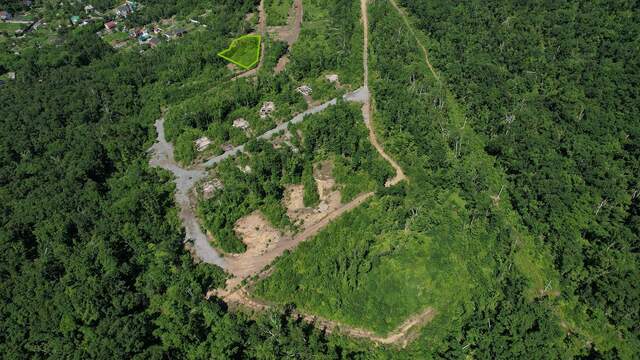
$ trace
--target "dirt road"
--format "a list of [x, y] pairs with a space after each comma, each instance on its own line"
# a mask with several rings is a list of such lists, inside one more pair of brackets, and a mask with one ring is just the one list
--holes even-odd
[[428, 52], [426, 48], [421, 41], [417, 35], [410, 22], [408, 16], [404, 12], [397, 4], [395, 0], [389, 0], [392, 5], [400, 15], [404, 22], [407, 27], [416, 41], [422, 52], [426, 63], [431, 72], [436, 79], [436, 80], [440, 81], [439, 75], [436, 72], [434, 68], [430, 62]]
[[[436, 313], [435, 309], [428, 307], [421, 312], [411, 316], [385, 336], [380, 336], [369, 330], [348, 325], [321, 317], [296, 310], [291, 314], [295, 318], [300, 318], [316, 327], [324, 330], [328, 333], [339, 333], [356, 338], [365, 339], [383, 345], [392, 345], [404, 348], [419, 336], [421, 328], [426, 324], [432, 320]], [[266, 311], [274, 305], [262, 301], [250, 298], [246, 290], [246, 286], [233, 291], [229, 292], [223, 291], [212, 291], [207, 294], [208, 297], [213, 295], [221, 297], [231, 305], [255, 311]]]
[[256, 75], [259, 70], [262, 66], [264, 59], [265, 48], [266, 22], [266, 14], [264, 4], [264, 0], [261, 0], [259, 6], [259, 14], [258, 31], [262, 38], [261, 43], [260, 59], [258, 65], [253, 69], [244, 72], [236, 76], [232, 80], [240, 78], [250, 77], [251, 76]]
[[[173, 145], [166, 140], [164, 128], [164, 117], [156, 121], [155, 126], [157, 134], [157, 141], [149, 150], [151, 157], [149, 162], [152, 167], [159, 167], [169, 171], [175, 176], [176, 189], [175, 196], [176, 202], [180, 208], [180, 216], [186, 232], [185, 241], [193, 241], [193, 249], [197, 257], [204, 262], [214, 264], [226, 269], [228, 265], [225, 258], [211, 245], [207, 236], [202, 230], [194, 210], [196, 206], [190, 194], [196, 183], [206, 177], [206, 169], [226, 159], [237, 155], [244, 151], [244, 145], [237, 146], [221, 155], [213, 157], [203, 163], [187, 168], [183, 168], [175, 161]], [[269, 139], [278, 132], [287, 129], [289, 125], [301, 122], [308, 115], [318, 113], [337, 103], [337, 98], [324, 103], [295, 116], [290, 120], [259, 136], [260, 139]], [[343, 96], [345, 101], [354, 102], [365, 102], [369, 95], [363, 87]]]
[[352, 210], [359, 206], [372, 196], [374, 193], [365, 193], [360, 195], [350, 202], [328, 214], [321, 220], [294, 236], [285, 236], [273, 246], [266, 251], [257, 256], [247, 257], [241, 255], [237, 257], [230, 257], [226, 258], [226, 270], [238, 279], [233, 280], [232, 284], [239, 283], [243, 279], [260, 274], [263, 269], [274, 261], [279, 256], [283, 254], [286, 250], [290, 250], [296, 247], [302, 242], [313, 237], [330, 223], [347, 212]]
[[193, 248], [198, 258], [204, 262], [218, 265], [225, 269], [226, 264], [220, 253], [213, 248], [209, 242], [207, 237], [202, 230], [194, 210], [195, 206], [190, 195], [191, 190], [195, 184], [206, 176], [206, 171], [202, 167], [191, 169], [186, 169], [177, 164], [174, 157], [174, 146], [166, 140], [164, 128], [164, 117], [156, 121], [155, 125], [157, 133], [157, 142], [148, 150], [151, 154], [150, 163], [151, 167], [159, 167], [172, 172], [175, 177], [176, 188], [175, 193], [175, 199], [180, 209], [179, 215], [185, 228], [185, 241], [193, 241]]
[[[362, 110], [364, 121], [368, 129], [370, 141], [379, 153], [394, 169], [396, 173], [394, 178], [387, 180], [384, 186], [389, 187], [395, 185], [402, 181], [407, 179], [402, 169], [397, 162], [386, 153], [377, 138], [371, 119], [372, 112], [371, 95], [363, 105]], [[361, 0], [361, 13], [363, 25], [364, 40], [363, 51], [364, 86], [370, 94], [369, 89], [368, 49], [369, 39], [369, 28], [367, 2], [369, 0]]]

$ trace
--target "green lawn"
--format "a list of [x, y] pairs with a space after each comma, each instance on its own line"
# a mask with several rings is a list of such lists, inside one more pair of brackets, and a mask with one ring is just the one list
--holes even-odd
[[267, 26], [279, 26], [286, 25], [288, 17], [289, 10], [292, 5], [292, 0], [265, 0], [265, 9], [267, 16]]
[[246, 35], [232, 41], [231, 45], [226, 49], [218, 53], [219, 56], [245, 69], [249, 69], [257, 65], [260, 55], [260, 51], [261, 35]]
[[25, 24], [12, 23], [8, 23], [0, 22], [0, 32], [5, 32], [11, 34], [15, 33], [16, 30], [23, 29], [25, 25]]
[[117, 31], [108, 34], [103, 37], [103, 40], [109, 44], [117, 43], [128, 40], [129, 39], [129, 35], [125, 32], [121, 32]]

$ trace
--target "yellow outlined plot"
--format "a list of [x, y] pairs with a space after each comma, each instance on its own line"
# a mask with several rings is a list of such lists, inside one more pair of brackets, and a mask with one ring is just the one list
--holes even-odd
[[260, 57], [260, 52], [261, 36], [253, 34], [251, 35], [244, 35], [236, 39], [234, 39], [228, 48], [218, 53], [217, 55], [230, 62], [237, 65], [246, 70], [250, 69], [258, 64]]

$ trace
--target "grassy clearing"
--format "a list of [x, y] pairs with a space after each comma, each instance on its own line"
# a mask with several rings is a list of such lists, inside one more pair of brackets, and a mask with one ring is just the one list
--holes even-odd
[[13, 34], [18, 30], [22, 30], [25, 26], [25, 24], [15, 23], [8, 23], [0, 22], [0, 32], [4, 32], [9, 34]]
[[104, 41], [111, 45], [124, 41], [128, 40], [129, 39], [129, 35], [125, 32], [116, 31], [107, 34], [102, 38]]
[[267, 16], [267, 26], [282, 26], [287, 24], [288, 14], [294, 0], [265, 0], [265, 9]]
[[232, 41], [231, 45], [226, 49], [218, 53], [219, 56], [241, 67], [246, 70], [250, 69], [256, 66], [260, 57], [260, 51], [261, 35], [246, 35]]

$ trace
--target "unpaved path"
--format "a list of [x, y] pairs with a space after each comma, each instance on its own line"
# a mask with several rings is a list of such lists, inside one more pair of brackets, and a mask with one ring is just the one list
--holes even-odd
[[271, 33], [275, 33], [279, 40], [287, 42], [288, 46], [292, 46], [298, 40], [301, 29], [301, 25], [302, 23], [304, 10], [303, 9], [303, 4], [302, 0], [294, 0], [290, 12], [288, 20], [287, 25], [283, 26], [279, 26], [269, 27], [268, 31]]
[[[281, 27], [273, 27], [268, 31], [273, 31], [276, 33], [279, 40], [286, 41], [290, 49], [297, 41], [299, 37], [304, 13], [303, 4], [302, 0], [294, 0], [287, 26]], [[278, 60], [273, 73], [277, 74], [281, 73], [289, 62], [289, 51]]]
[[[389, 187], [395, 185], [402, 181], [407, 179], [402, 169], [397, 162], [386, 153], [377, 138], [371, 119], [372, 110], [371, 95], [363, 105], [362, 109], [364, 121], [369, 131], [369, 140], [379, 153], [395, 170], [396, 174], [394, 178], [387, 180], [384, 186]], [[363, 24], [364, 41], [363, 52], [364, 85], [368, 93], [369, 83], [368, 54], [369, 34], [369, 28], [367, 2], [369, 0], [361, 0], [361, 13]]]
[[[306, 322], [312, 324], [316, 327], [324, 330], [328, 333], [339, 333], [356, 338], [365, 339], [379, 344], [388, 345], [393, 345], [404, 348], [419, 336], [421, 328], [426, 324], [432, 320], [436, 313], [435, 309], [428, 307], [421, 312], [413, 315], [408, 318], [401, 324], [385, 336], [381, 336], [369, 330], [352, 326], [315, 315], [310, 314], [297, 310], [292, 313], [293, 317], [301, 318]], [[246, 286], [230, 292], [223, 290], [213, 290], [208, 293], [207, 298], [214, 295], [222, 298], [231, 305], [244, 308], [255, 311], [264, 311], [272, 307], [273, 305], [263, 301], [251, 298], [246, 291]]]
[[252, 276], [260, 274], [263, 269], [286, 251], [295, 248], [302, 242], [312, 237], [327, 226], [331, 222], [344, 214], [358, 207], [374, 194], [373, 193], [363, 193], [350, 202], [341, 206], [310, 226], [294, 236], [284, 236], [277, 242], [258, 255], [252, 254], [240, 254], [235, 257], [230, 257], [226, 258], [226, 270], [235, 277], [230, 283], [231, 287], [242, 280]]
[[[157, 142], [148, 150], [151, 154], [150, 163], [151, 167], [159, 167], [169, 171], [175, 176], [176, 189], [175, 194], [176, 201], [180, 208], [180, 217], [185, 227], [185, 241], [193, 241], [193, 249], [197, 257], [205, 263], [215, 264], [226, 270], [228, 265], [226, 260], [210, 243], [208, 238], [202, 229], [195, 213], [195, 204], [190, 195], [195, 184], [206, 177], [206, 168], [214, 165], [228, 158], [233, 157], [244, 151], [244, 145], [240, 145], [225, 153], [211, 158], [207, 161], [189, 168], [183, 168], [175, 161], [173, 145], [166, 140], [164, 128], [164, 117], [156, 121], [155, 126], [157, 134]], [[312, 108], [296, 116], [290, 120], [259, 136], [260, 139], [269, 139], [279, 132], [287, 129], [289, 125], [303, 121], [305, 116], [320, 112], [337, 103], [337, 99], [333, 99], [325, 103]], [[343, 100], [353, 102], [364, 102], [368, 98], [368, 94], [363, 87], [353, 92], [344, 95]]]
[[226, 266], [225, 262], [220, 253], [213, 248], [201, 228], [195, 212], [195, 206], [190, 195], [191, 190], [195, 184], [206, 176], [206, 172], [203, 168], [189, 169], [185, 169], [179, 166], [174, 158], [174, 150], [173, 145], [166, 141], [164, 127], [164, 117], [156, 121], [155, 125], [157, 133], [157, 141], [149, 150], [152, 155], [150, 161], [151, 167], [160, 167], [173, 173], [175, 177], [176, 188], [175, 197], [180, 209], [179, 215], [185, 227], [185, 241], [193, 240], [193, 249], [199, 259], [206, 263], [215, 264], [223, 268]]
[[234, 77], [232, 80], [235, 80], [239, 78], [243, 78], [252, 76], [257, 74], [262, 65], [264, 61], [265, 45], [266, 25], [266, 14], [264, 4], [264, 0], [261, 0], [259, 6], [259, 14], [258, 31], [262, 38], [261, 42], [261, 46], [260, 59], [258, 65], [253, 69], [244, 72]]
[[[436, 79], [436, 80], [440, 81], [439, 75], [436, 72], [434, 68], [430, 62], [428, 52], [426, 48], [421, 41], [418, 36], [409, 20], [408, 16], [404, 12], [397, 4], [395, 0], [389, 0], [392, 5], [397, 11], [400, 15], [410, 32], [415, 39], [418, 45], [423, 53], [424, 59], [428, 67], [433, 75]], [[362, 0], [360, 1], [366, 1]]]

